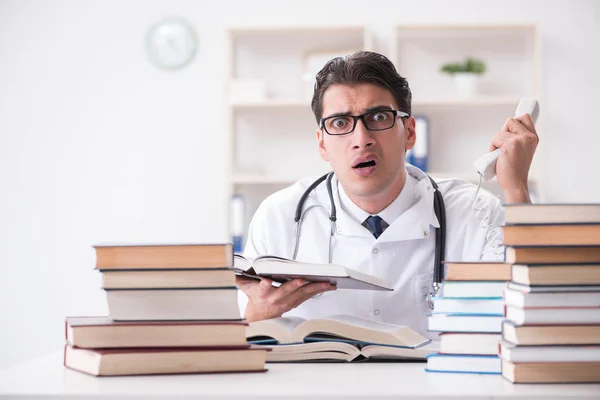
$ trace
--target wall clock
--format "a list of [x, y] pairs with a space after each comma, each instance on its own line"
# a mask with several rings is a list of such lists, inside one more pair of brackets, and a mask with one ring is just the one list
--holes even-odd
[[191, 63], [197, 51], [198, 43], [198, 39], [196, 33], [190, 23], [184, 19], [176, 18], [162, 20], [151, 27], [146, 34], [146, 50], [149, 61], [155, 66], [161, 69], [173, 70], [182, 68]]

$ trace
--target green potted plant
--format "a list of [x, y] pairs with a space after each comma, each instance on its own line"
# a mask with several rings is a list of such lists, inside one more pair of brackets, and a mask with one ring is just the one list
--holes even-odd
[[453, 77], [459, 97], [474, 97], [477, 93], [477, 84], [478, 78], [487, 70], [485, 61], [471, 57], [467, 57], [461, 62], [450, 62], [442, 65], [441, 72], [448, 74]]

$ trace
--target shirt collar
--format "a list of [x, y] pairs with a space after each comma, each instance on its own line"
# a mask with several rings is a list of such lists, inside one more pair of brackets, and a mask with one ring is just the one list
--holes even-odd
[[[406, 181], [400, 193], [394, 201], [383, 210], [377, 214], [390, 226], [395, 220], [412, 206], [415, 204], [415, 188], [417, 179], [406, 172]], [[350, 199], [345, 192], [342, 186], [338, 183], [338, 189], [341, 208], [361, 225], [371, 214], [363, 210]]]

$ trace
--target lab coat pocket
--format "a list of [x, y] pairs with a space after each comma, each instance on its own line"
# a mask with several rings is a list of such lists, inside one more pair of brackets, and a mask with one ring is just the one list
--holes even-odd
[[416, 276], [414, 283], [414, 294], [416, 302], [415, 314], [416, 322], [416, 326], [421, 334], [426, 334], [428, 329], [428, 324], [427, 315], [432, 311], [428, 305], [427, 301], [427, 297], [431, 290], [433, 277], [432, 272], [425, 272], [427, 273], [422, 273]]

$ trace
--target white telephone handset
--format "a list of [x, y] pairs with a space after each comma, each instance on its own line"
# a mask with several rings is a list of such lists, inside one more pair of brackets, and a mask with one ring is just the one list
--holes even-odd
[[[491, 180], [496, 174], [496, 162], [501, 153], [501, 149], [499, 148], [482, 156], [473, 164], [480, 176], [487, 181]], [[527, 112], [530, 116], [535, 126], [539, 113], [539, 106], [537, 101], [533, 99], [522, 99], [519, 104], [516, 110], [515, 117], [521, 116]]]

